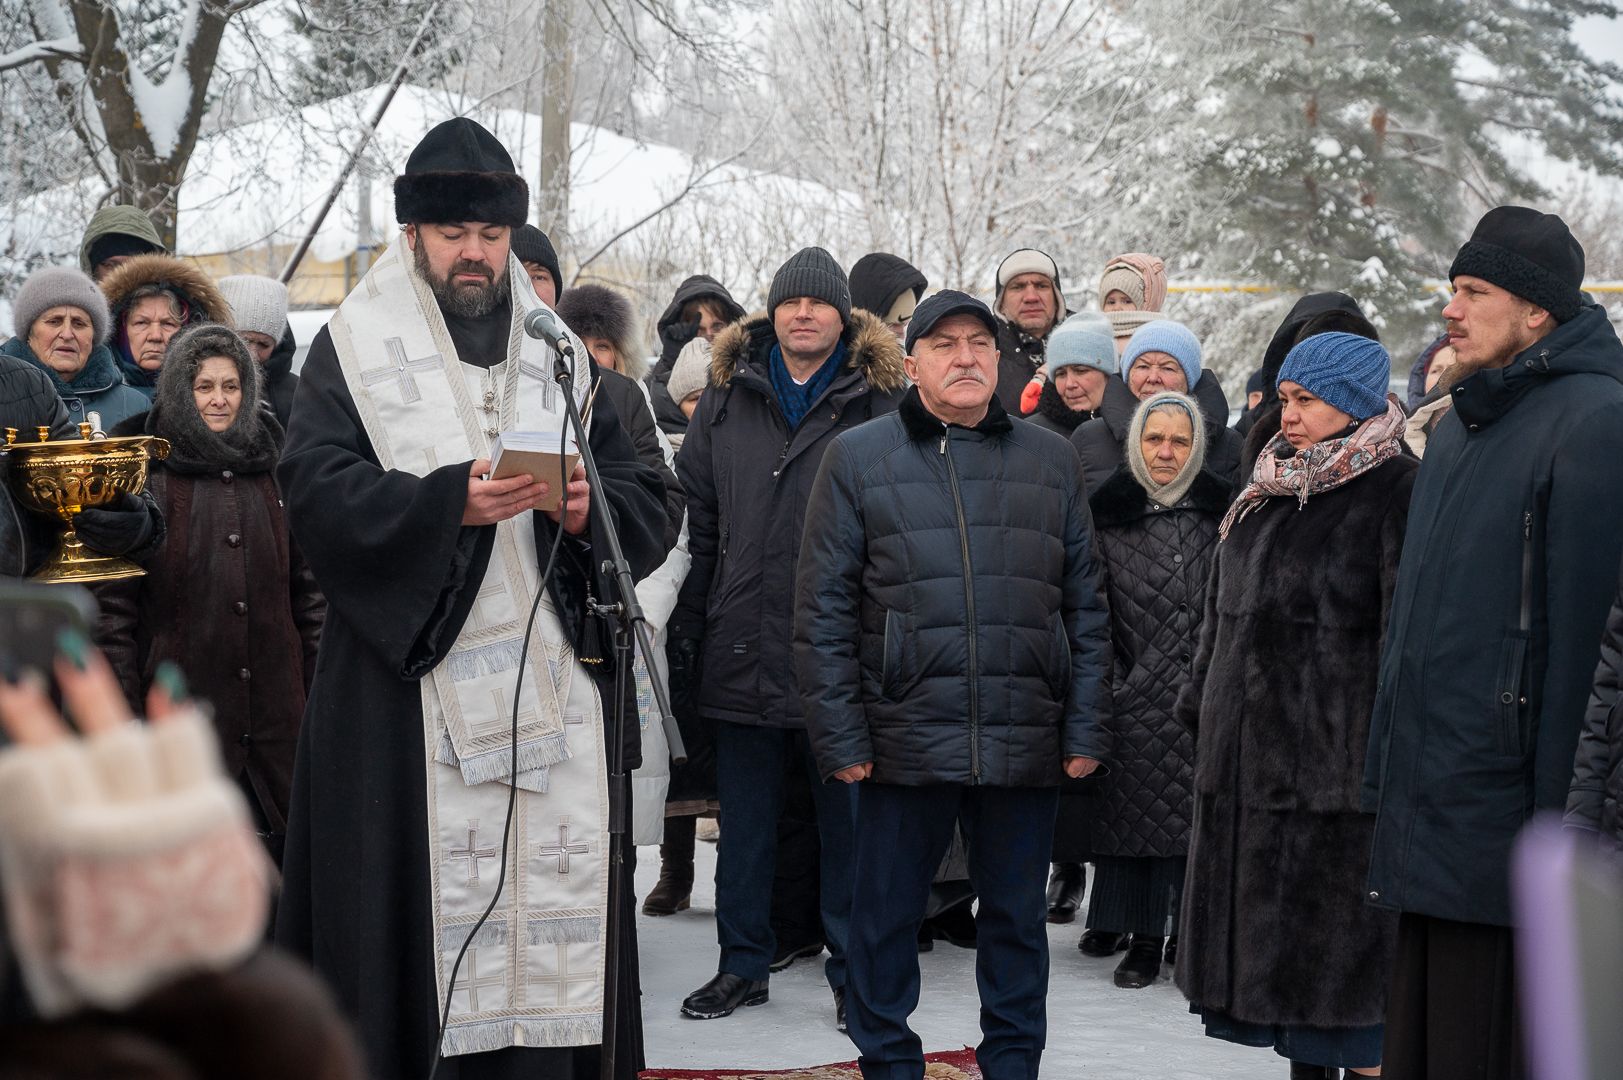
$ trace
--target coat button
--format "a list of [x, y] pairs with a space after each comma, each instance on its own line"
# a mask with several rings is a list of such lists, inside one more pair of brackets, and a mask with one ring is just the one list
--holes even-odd
[[1177, 611], [1182, 612], [1187, 612], [1189, 609], [1189, 605], [1186, 603], [1179, 603]]
[[1379, 891], [1375, 890], [1371, 890], [1368, 895], [1369, 899], [1372, 901], [1379, 901], [1381, 895]]
[[246, 603], [242, 601], [233, 603], [232, 608], [235, 613], [240, 616], [247, 613], [248, 607]]
[[246, 668], [241, 668], [238, 673], [239, 681], [248, 682], [251, 676], [250, 670]]
[[1480, 430], [1480, 425], [1474, 423], [1469, 425], [1469, 431], [1475, 432]]
[[1183, 561], [1183, 556], [1180, 554], [1174, 554], [1173, 559], [1174, 564], [1181, 564]]
[[226, 543], [233, 548], [241, 547], [242, 537], [238, 534], [234, 533], [228, 535], [226, 539]]
[[229, 484], [233, 482], [234, 478], [234, 473], [230, 470], [223, 470], [221, 474], [221, 478], [224, 483]]
[[1181, 662], [1186, 665], [1190, 664], [1192, 660], [1191, 654], [1185, 653], [1181, 657]]
[[252, 735], [245, 733], [239, 737], [239, 744], [244, 747], [249, 747], [252, 743]]
[[1514, 703], [1514, 695], [1508, 691], [1502, 693], [1500, 696], [1501, 703], [1507, 705]]

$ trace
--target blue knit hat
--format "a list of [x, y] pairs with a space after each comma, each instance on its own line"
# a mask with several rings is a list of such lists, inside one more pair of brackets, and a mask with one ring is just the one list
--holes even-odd
[[1359, 421], [1384, 413], [1387, 408], [1387, 395], [1391, 374], [1391, 357], [1379, 343], [1362, 336], [1343, 332], [1330, 332], [1312, 336], [1300, 342], [1289, 351], [1281, 367], [1276, 386], [1286, 381], [1294, 382], [1315, 396]]
[[1146, 323], [1133, 334], [1121, 356], [1119, 370], [1124, 381], [1132, 365], [1139, 357], [1148, 352], [1163, 352], [1177, 360], [1184, 372], [1187, 381], [1186, 390], [1192, 390], [1200, 378], [1202, 369], [1202, 354], [1199, 340], [1185, 325], [1172, 320], [1161, 319]]
[[1099, 314], [1088, 312], [1070, 316], [1052, 331], [1045, 345], [1045, 369], [1050, 379], [1064, 367], [1079, 366], [1092, 368], [1110, 375], [1116, 365], [1114, 339], [1109, 322]]

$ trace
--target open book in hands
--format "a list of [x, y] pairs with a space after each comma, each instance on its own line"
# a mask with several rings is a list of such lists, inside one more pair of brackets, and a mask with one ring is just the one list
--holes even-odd
[[564, 485], [575, 469], [579, 456], [573, 437], [565, 439], [560, 431], [508, 431], [500, 434], [491, 447], [489, 480], [502, 479], [528, 473], [534, 481], [548, 483], [550, 491], [536, 507], [548, 512], [557, 510], [562, 498]]

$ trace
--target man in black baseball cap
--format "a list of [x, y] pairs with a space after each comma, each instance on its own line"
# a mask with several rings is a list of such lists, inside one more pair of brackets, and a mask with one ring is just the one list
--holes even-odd
[[1447, 382], [1454, 406], [1432, 433], [1415, 483], [1388, 622], [1364, 785], [1363, 810], [1376, 812], [1366, 899], [1399, 913], [1382, 1066], [1391, 1077], [1520, 1077], [1510, 868], [1511, 848], [1529, 815], [1564, 807], [1623, 542], [1623, 346], [1602, 308], [1583, 301], [1584, 252], [1559, 216], [1504, 205], [1486, 213], [1449, 268], [1455, 294], [1441, 314], [1457, 358]]
[[908, 326], [905, 365], [913, 383], [895, 412], [844, 433], [829, 447], [810, 495], [796, 581], [794, 665], [818, 776], [856, 789], [857, 821], [848, 956], [848, 1019], [864, 1076], [922, 1076], [922, 1045], [907, 1023], [920, 989], [916, 937], [932, 878], [960, 825], [979, 894], [977, 961], [984, 1035], [976, 1056], [986, 1077], [1037, 1076], [1045, 1039], [1048, 960], [1045, 893], [1061, 779], [1095, 771], [1106, 750], [1102, 725], [1109, 661], [1108, 614], [1100, 590], [1080, 461], [1063, 436], [1009, 417], [996, 395], [998, 322], [985, 304], [960, 292], [942, 291], [921, 302]]

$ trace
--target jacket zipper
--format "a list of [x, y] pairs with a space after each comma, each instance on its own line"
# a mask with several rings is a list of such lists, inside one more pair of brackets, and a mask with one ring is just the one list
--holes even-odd
[[943, 431], [940, 441], [939, 451], [946, 465], [957, 521], [963, 571], [968, 637], [967, 641], [970, 691], [969, 698], [970, 746], [973, 783], [979, 783], [980, 775], [978, 688], [978, 633], [966, 520], [961, 499], [959, 484], [952, 458], [948, 450], [948, 433]]
[[1531, 580], [1533, 557], [1532, 528], [1533, 518], [1531, 511], [1524, 511], [1523, 525], [1524, 537], [1522, 560], [1522, 574], [1519, 619], [1519, 629], [1525, 633], [1531, 630], [1531, 598], [1532, 584]]

